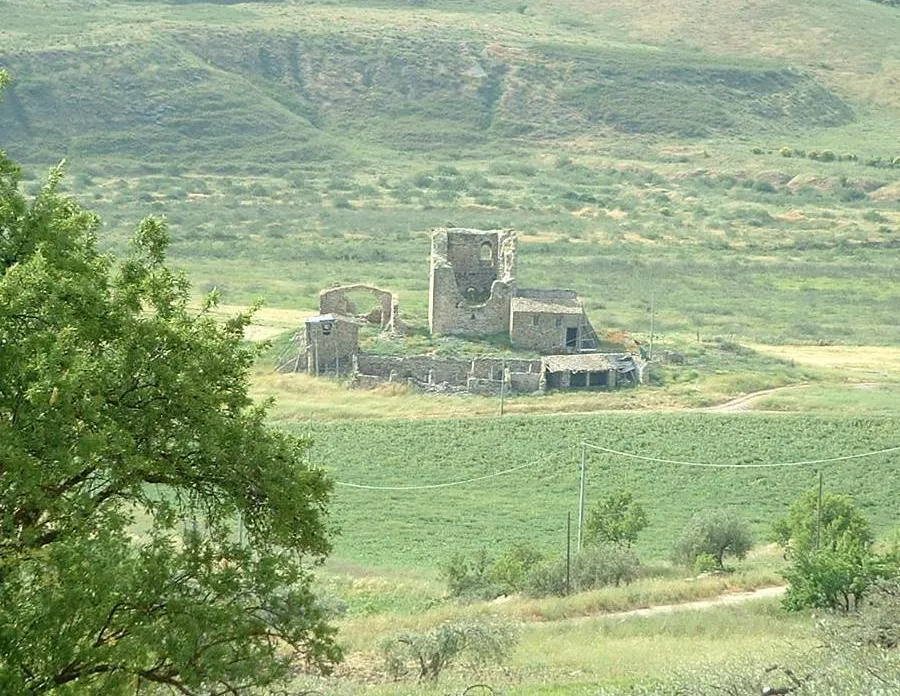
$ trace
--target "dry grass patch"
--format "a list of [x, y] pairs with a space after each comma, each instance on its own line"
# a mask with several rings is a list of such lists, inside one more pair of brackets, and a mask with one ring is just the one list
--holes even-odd
[[749, 347], [759, 352], [786, 360], [791, 360], [798, 364], [816, 368], [839, 370], [849, 373], [861, 373], [869, 378], [874, 374], [895, 373], [900, 372], [900, 348], [879, 346], [818, 346], [814, 345], [798, 346], [780, 346], [756, 344]]

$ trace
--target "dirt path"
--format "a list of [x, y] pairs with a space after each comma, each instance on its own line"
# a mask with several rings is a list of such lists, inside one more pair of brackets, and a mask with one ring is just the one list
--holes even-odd
[[768, 389], [755, 392], [738, 397], [720, 405], [704, 408], [699, 410], [707, 412], [729, 413], [740, 412], [749, 410], [752, 403], [759, 399], [763, 398], [772, 394], [793, 390], [807, 388], [809, 384], [796, 384]]
[[605, 614], [596, 614], [582, 618], [587, 619], [606, 618], [626, 618], [636, 616], [653, 616], [689, 610], [701, 610], [716, 607], [781, 596], [786, 590], [786, 586], [772, 586], [751, 591], [735, 592], [721, 595], [707, 599], [668, 605], [657, 605], [649, 607]]

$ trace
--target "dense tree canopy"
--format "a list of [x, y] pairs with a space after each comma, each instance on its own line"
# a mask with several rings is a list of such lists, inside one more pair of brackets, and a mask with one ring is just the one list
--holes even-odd
[[326, 506], [331, 486], [324, 473], [305, 464], [305, 442], [266, 428], [264, 409], [253, 405], [247, 395], [247, 373], [256, 353], [241, 338], [248, 318], [240, 315], [221, 326], [204, 310], [191, 310], [187, 281], [165, 265], [168, 234], [164, 223], [149, 218], [140, 225], [128, 257], [118, 265], [96, 251], [97, 218], [59, 192], [60, 171], [52, 172], [44, 189], [31, 200], [19, 192], [19, 168], [0, 152], [0, 624], [0, 694], [72, 693], [73, 689], [109, 694], [162, 691], [190, 694], [234, 694], [286, 677], [295, 666], [326, 669], [341, 656], [323, 612], [310, 591], [310, 568], [328, 553]]
[[785, 596], [785, 605], [791, 609], [802, 609], [810, 607], [849, 611], [856, 608], [874, 582], [880, 579], [896, 576], [898, 564], [894, 554], [878, 554], [873, 549], [874, 537], [867, 519], [849, 496], [828, 492], [823, 493], [820, 501], [817, 489], [811, 489], [793, 501], [787, 516], [777, 521], [773, 528], [775, 538], [782, 547], [791, 563], [784, 577], [791, 583]]

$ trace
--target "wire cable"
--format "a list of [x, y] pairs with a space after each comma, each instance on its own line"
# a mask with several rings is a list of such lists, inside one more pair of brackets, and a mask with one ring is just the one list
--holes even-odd
[[900, 446], [850, 455], [845, 455], [819, 459], [790, 462], [758, 463], [737, 464], [729, 463], [716, 463], [698, 462], [669, 459], [616, 450], [591, 443], [583, 442], [582, 445], [587, 448], [618, 456], [645, 461], [691, 467], [710, 468], [781, 468], [796, 467], [830, 463], [874, 456], [900, 451]]
[[544, 462], [571, 451], [575, 447], [569, 447], [549, 454], [541, 458], [507, 469], [479, 476], [466, 479], [441, 483], [397, 486], [381, 486], [339, 481], [334, 481], [334, 485], [357, 489], [385, 491], [406, 491], [425, 490], [445, 488], [469, 484], [513, 473]]

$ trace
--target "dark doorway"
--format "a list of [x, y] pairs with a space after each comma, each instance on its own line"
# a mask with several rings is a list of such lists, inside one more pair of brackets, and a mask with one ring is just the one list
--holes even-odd
[[595, 387], [604, 387], [609, 385], [609, 375], [608, 371], [593, 371], [588, 374], [588, 386]]
[[566, 329], [566, 340], [565, 342], [566, 348], [577, 348], [578, 342], [578, 327], [571, 327]]
[[570, 374], [569, 385], [574, 388], [581, 387], [587, 387], [588, 372], [574, 372]]

